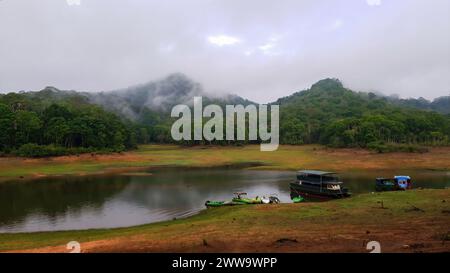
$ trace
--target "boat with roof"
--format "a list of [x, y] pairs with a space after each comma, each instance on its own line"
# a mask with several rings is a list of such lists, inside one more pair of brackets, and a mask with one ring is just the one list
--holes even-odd
[[375, 187], [376, 191], [393, 191], [408, 190], [412, 188], [412, 184], [411, 177], [409, 176], [402, 175], [400, 176], [396, 176], [393, 178], [377, 178], [376, 181]]
[[290, 183], [291, 194], [291, 198], [301, 197], [307, 200], [323, 200], [349, 197], [352, 195], [347, 188], [343, 187], [343, 182], [339, 178], [335, 172], [320, 171], [314, 170], [302, 170], [297, 172], [297, 177], [296, 181]]

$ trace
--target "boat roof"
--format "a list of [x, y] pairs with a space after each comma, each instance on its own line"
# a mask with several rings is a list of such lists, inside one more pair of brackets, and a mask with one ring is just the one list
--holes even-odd
[[[341, 181], [304, 181], [307, 182], [311, 184], [327, 184], [340, 185], [344, 183]], [[297, 182], [296, 182], [292, 182], [290, 183], [297, 184]]]
[[407, 176], [402, 175], [398, 176], [395, 176], [396, 179], [411, 179], [410, 176]]
[[302, 173], [306, 174], [317, 175], [321, 176], [328, 175], [337, 174], [334, 172], [321, 171], [313, 170], [302, 170], [298, 171], [298, 173]]

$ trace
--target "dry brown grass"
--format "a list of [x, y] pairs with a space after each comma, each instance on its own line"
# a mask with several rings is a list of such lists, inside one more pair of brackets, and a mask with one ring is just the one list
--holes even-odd
[[170, 145], [148, 145], [140, 147], [137, 151], [104, 155], [85, 154], [77, 156], [68, 156], [40, 159], [0, 158], [0, 181], [4, 180], [22, 178], [31, 178], [39, 176], [75, 174], [80, 175], [110, 172], [125, 172], [138, 170], [144, 168], [163, 166], [167, 165], [185, 167], [210, 167], [228, 165], [244, 165], [248, 163], [258, 163], [262, 166], [251, 168], [260, 169], [291, 170], [302, 169], [323, 169], [335, 171], [363, 170], [404, 170], [408, 169], [423, 170], [450, 170], [450, 147], [433, 148], [427, 153], [395, 153], [381, 154], [359, 149], [331, 149], [317, 145], [292, 146], [284, 145], [274, 152], [260, 152], [258, 145], [252, 145], [241, 147], [181, 147]]

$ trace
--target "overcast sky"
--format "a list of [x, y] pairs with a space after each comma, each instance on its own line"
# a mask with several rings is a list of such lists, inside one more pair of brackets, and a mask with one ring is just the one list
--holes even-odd
[[64, 89], [95, 91], [117, 89], [157, 79], [174, 72], [182, 72], [202, 84], [207, 91], [235, 93], [258, 102], [269, 102], [305, 88], [325, 77], [339, 77], [348, 88], [365, 91], [375, 90], [388, 94], [398, 94], [403, 97], [420, 97], [431, 98], [450, 94], [450, 0], [201, 0], [0, 0], [0, 92], [26, 90], [39, 90], [49, 85]]

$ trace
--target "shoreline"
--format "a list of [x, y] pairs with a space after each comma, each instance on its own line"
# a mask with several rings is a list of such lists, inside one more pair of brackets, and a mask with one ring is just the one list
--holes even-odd
[[[42, 174], [31, 176], [14, 178], [0, 177], [0, 183], [13, 182], [27, 181], [31, 181], [48, 178], [73, 177], [95, 176], [110, 175], [116, 174], [119, 175], [126, 175], [131, 174], [139, 176], [143, 176], [152, 175], [150, 172], [146, 173], [144, 172], [153, 170], [176, 169], [186, 170], [205, 169], [241, 169], [256, 170], [291, 171], [295, 171], [288, 169], [276, 169], [264, 168], [270, 165], [258, 164], [254, 164], [254, 162], [245, 162], [241, 164], [228, 164], [224, 165], [204, 166], [190, 166], [168, 165], [157, 165], [142, 167], [124, 167], [110, 168], [100, 171], [88, 173], [55, 174]], [[265, 167], [258, 170], [257, 167]]]
[[[347, 199], [334, 200], [329, 202], [315, 203], [268, 205], [259, 205], [203, 210], [197, 214], [185, 218], [130, 227], [118, 228], [60, 231], [21, 233], [0, 233], [0, 252], [67, 252], [64, 243], [75, 240], [81, 243], [83, 252], [237, 252], [267, 251], [272, 252], [313, 252], [317, 251], [334, 252], [367, 252], [364, 248], [358, 246], [368, 240], [380, 240], [383, 248], [389, 252], [444, 252], [450, 250], [450, 235], [448, 215], [450, 207], [450, 189], [417, 190], [402, 192], [387, 192], [372, 194], [364, 194]], [[179, 244], [173, 245], [171, 240], [179, 240]], [[242, 230], [239, 234], [235, 234], [235, 228]], [[390, 231], [395, 233], [389, 237], [385, 237]], [[380, 208], [380, 200], [384, 202], [384, 207]], [[204, 241], [208, 242], [205, 247]]]
[[[14, 178], [2, 177], [0, 175], [0, 183], [29, 182], [47, 178], [80, 177], [90, 176], [119, 175], [128, 175], [130, 174], [138, 176], [150, 176], [153, 174], [147, 171], [155, 170], [174, 169], [188, 170], [205, 169], [229, 169], [244, 170], [267, 171], [290, 171], [294, 172], [298, 170], [294, 169], [290, 169], [270, 168], [270, 165], [260, 165], [256, 167], [244, 167], [237, 165], [226, 165], [204, 166], [190, 166], [192, 167], [173, 165], [157, 165], [159, 166], [137, 167], [119, 167], [95, 172], [87, 173], [50, 174], [42, 174], [30, 176]], [[413, 169], [409, 168], [397, 169], [373, 169], [367, 170], [359, 169], [348, 171], [357, 173], [364, 172], [373, 172], [377, 171], [382, 172], [398, 171], [398, 172], [415, 170], [413, 171], [420, 171], [432, 173], [449, 173], [450, 169]]]
[[[418, 189], [402, 192], [367, 193], [356, 195], [351, 198], [321, 203], [312, 203], [230, 207], [205, 210], [186, 218], [127, 227], [99, 229], [21, 233], [0, 233], [0, 252], [67, 252], [64, 244], [70, 241], [79, 241], [82, 245], [82, 252], [367, 252], [361, 246], [367, 240], [392, 240], [383, 242], [382, 248], [390, 252], [435, 252], [450, 251], [450, 221], [448, 217], [450, 201], [450, 189]], [[378, 154], [358, 149], [329, 149], [320, 145], [281, 146], [278, 152], [262, 153], [257, 146], [233, 147], [179, 147], [171, 145], [144, 145], [135, 151], [121, 154], [91, 155], [38, 159], [0, 158], [0, 181], [26, 181], [49, 177], [121, 174], [165, 168], [232, 168], [257, 170], [292, 171], [312, 168], [343, 172], [395, 171], [410, 170], [432, 172], [450, 172], [450, 147], [436, 148], [425, 154], [396, 153]], [[386, 208], [380, 209], [380, 201], [384, 202]], [[415, 206], [424, 211], [414, 211]], [[415, 246], [404, 249], [404, 245]], [[17, 175], [24, 175], [20, 180]], [[179, 241], [173, 246], [172, 241]]]
[[255, 144], [242, 147], [225, 147], [221, 146], [199, 147], [180, 147], [172, 145], [143, 145], [138, 150], [122, 153], [99, 155], [86, 154], [75, 156], [68, 156], [45, 158], [0, 158], [0, 183], [10, 181], [27, 181], [47, 177], [98, 175], [111, 174], [118, 174], [136, 171], [144, 171], [159, 168], [231, 168], [261, 170], [279, 170], [294, 171], [302, 168], [323, 169], [334, 171], [360, 171], [417, 170], [443, 172], [450, 172], [450, 147], [431, 148], [429, 152], [424, 154], [406, 153], [398, 153], [380, 154], [361, 149], [332, 149], [318, 145], [306, 145], [294, 146], [282, 145], [278, 151], [262, 153]]

